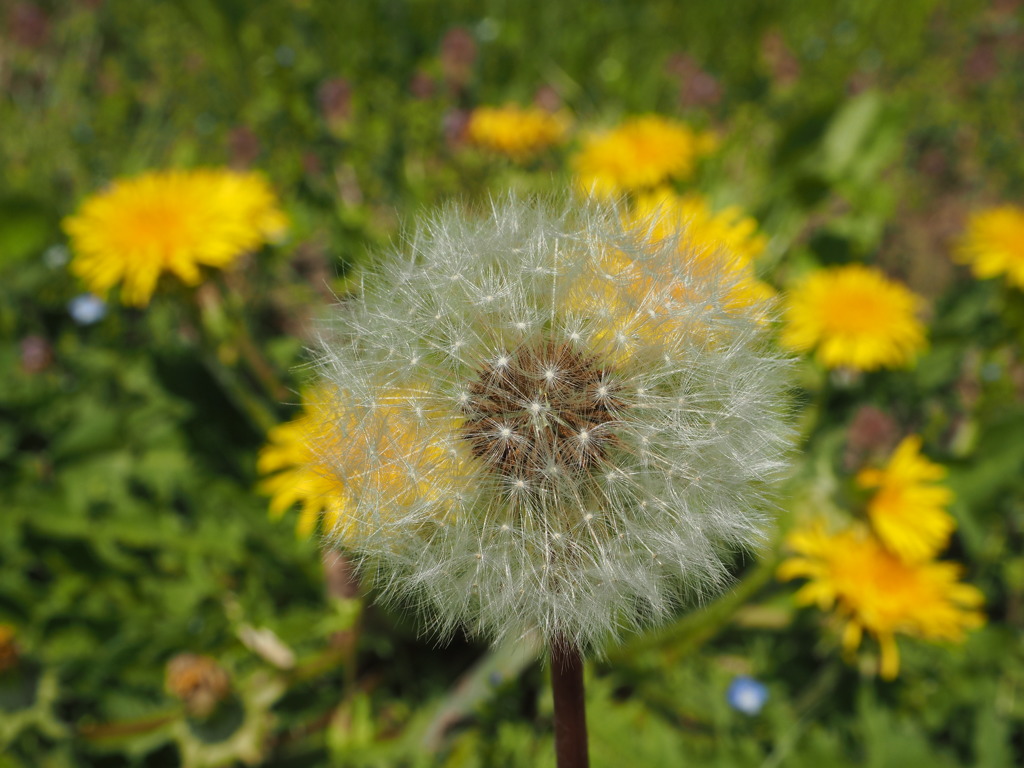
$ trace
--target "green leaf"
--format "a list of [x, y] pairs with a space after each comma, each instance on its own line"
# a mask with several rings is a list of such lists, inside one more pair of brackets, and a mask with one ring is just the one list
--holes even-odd
[[859, 155], [871, 134], [875, 130], [882, 112], [882, 97], [877, 91], [865, 91], [842, 106], [831, 120], [822, 141], [822, 172], [830, 178], [842, 177], [860, 159]]
[[1006, 717], [997, 712], [994, 695], [988, 699], [988, 704], [976, 712], [975, 731], [975, 768], [999, 768], [1015, 764], [1010, 742], [1012, 734], [1010, 724]]
[[9, 267], [30, 257], [42, 250], [47, 244], [55, 238], [55, 221], [50, 209], [41, 202], [25, 197], [9, 197], [0, 200], [0, 270]]

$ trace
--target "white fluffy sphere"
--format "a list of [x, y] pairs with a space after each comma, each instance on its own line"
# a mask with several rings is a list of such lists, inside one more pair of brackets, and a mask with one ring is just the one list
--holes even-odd
[[617, 207], [581, 199], [558, 202], [507, 198], [479, 216], [451, 208], [422, 225], [405, 254], [391, 254], [365, 280], [362, 295], [340, 305], [322, 340], [320, 371], [331, 392], [329, 437], [317, 446], [320, 464], [336, 483], [346, 513], [327, 537], [351, 555], [386, 598], [411, 602], [422, 608], [441, 634], [459, 628], [497, 640], [532, 633], [594, 651], [621, 632], [666, 619], [683, 603], [708, 596], [726, 585], [732, 554], [757, 544], [765, 526], [769, 487], [785, 467], [790, 435], [786, 392], [789, 366], [770, 341], [768, 306], [748, 296], [726, 253], [693, 252], [678, 235], [655, 240], [653, 222], [631, 226]]

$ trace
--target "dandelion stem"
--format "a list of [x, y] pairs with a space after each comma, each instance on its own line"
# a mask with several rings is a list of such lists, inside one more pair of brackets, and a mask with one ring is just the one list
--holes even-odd
[[[322, 556], [322, 562], [325, 580], [325, 588], [330, 599], [341, 601], [349, 601], [358, 600], [360, 583], [353, 564], [340, 552], [330, 549], [325, 549]], [[331, 639], [331, 644], [342, 650], [344, 662], [346, 690], [351, 693], [356, 683], [356, 654], [360, 631], [361, 615], [359, 615], [349, 628], [335, 633]]]
[[551, 646], [551, 673], [554, 704], [554, 717], [556, 760], [558, 768], [588, 768], [589, 762], [586, 725], [583, 674], [583, 659], [578, 649], [566, 640], [556, 639]]
[[215, 337], [214, 342], [231, 345], [246, 363], [252, 376], [272, 402], [278, 403], [288, 399], [290, 392], [280, 380], [274, 368], [264, 356], [252, 335], [245, 312], [242, 298], [214, 281], [202, 286], [197, 293], [197, 299], [201, 310], [204, 329]]
[[251, 392], [234, 369], [226, 365], [212, 352], [203, 352], [202, 360], [213, 377], [220, 385], [225, 393], [248, 419], [255, 429], [259, 432], [265, 433], [279, 423], [278, 418], [262, 399]]

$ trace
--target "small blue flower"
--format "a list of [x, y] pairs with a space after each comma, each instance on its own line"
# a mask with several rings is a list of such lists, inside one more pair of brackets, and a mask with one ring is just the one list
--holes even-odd
[[768, 698], [768, 691], [767, 687], [752, 677], [746, 676], [737, 676], [732, 681], [727, 692], [727, 700], [734, 709], [748, 715], [755, 715], [759, 713]]
[[67, 309], [74, 322], [83, 326], [91, 325], [102, 319], [106, 313], [106, 303], [93, 293], [84, 293], [75, 297], [68, 302]]

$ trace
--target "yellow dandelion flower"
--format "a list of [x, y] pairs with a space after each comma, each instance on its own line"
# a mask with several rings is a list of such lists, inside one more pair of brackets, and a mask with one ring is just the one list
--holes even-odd
[[983, 279], [1005, 274], [1008, 281], [1019, 288], [1024, 289], [1024, 209], [1010, 205], [1003, 205], [995, 208], [974, 213], [969, 220], [966, 233], [955, 253], [958, 261], [970, 265], [975, 276]]
[[470, 115], [467, 131], [469, 140], [476, 145], [519, 161], [527, 160], [549, 147], [563, 142], [570, 126], [569, 116], [564, 112], [553, 113], [536, 107], [521, 108], [515, 105], [507, 105], [502, 107], [477, 107]]
[[[570, 303], [589, 318], [609, 360], [618, 363], [627, 360], [641, 339], [685, 334], [714, 335], [706, 323], [708, 316], [688, 311], [680, 314], [675, 308], [699, 304], [710, 315], [720, 311], [726, 315], [755, 315], [766, 318], [775, 289], [757, 279], [752, 261], [765, 249], [765, 238], [757, 232], [756, 222], [734, 207], [715, 213], [704, 199], [697, 195], [678, 196], [666, 189], [643, 195], [623, 214], [624, 226], [641, 240], [668, 241], [677, 251], [679, 259], [654, 262], [635, 259], [620, 249], [609, 248], [592, 272], [581, 273], [570, 295]], [[707, 284], [715, 285], [717, 290], [708, 296]]]
[[925, 344], [925, 328], [914, 314], [921, 300], [901, 284], [890, 280], [879, 270], [861, 264], [818, 270], [792, 288], [785, 306], [785, 323], [781, 336], [782, 344], [796, 351], [807, 351], [816, 347], [818, 360], [828, 368], [845, 367], [867, 371], [885, 367], [893, 368], [909, 365]]
[[573, 164], [579, 186], [585, 191], [600, 195], [611, 195], [652, 189], [672, 179], [684, 180], [692, 176], [699, 158], [712, 152], [717, 146], [717, 139], [711, 132], [697, 132], [684, 124], [655, 114], [630, 119], [616, 129], [593, 133], [585, 138], [581, 149], [574, 159]]
[[[766, 248], [766, 239], [758, 230], [756, 221], [734, 206], [715, 212], [704, 198], [695, 194], [680, 196], [665, 190], [639, 196], [633, 211], [633, 224], [656, 238], [678, 235], [680, 248], [692, 253], [705, 270], [727, 274], [732, 283], [724, 305], [728, 311], [743, 312], [753, 307], [766, 308], [766, 302], [775, 296], [774, 289], [756, 277], [754, 262]], [[682, 283], [676, 283], [676, 294], [686, 289]]]
[[835, 611], [844, 622], [843, 643], [846, 652], [853, 652], [859, 645], [865, 631], [877, 638], [881, 651], [880, 672], [885, 679], [895, 678], [899, 668], [899, 656], [896, 635], [900, 634], [925, 640], [961, 641], [966, 630], [980, 626], [984, 621], [981, 591], [959, 581], [962, 569], [957, 563], [936, 561], [906, 562], [891, 552], [864, 528], [855, 526], [834, 534], [828, 533], [821, 521], [790, 533], [786, 543], [797, 554], [783, 562], [777, 573], [781, 579], [807, 578], [808, 582], [795, 594], [798, 603]]
[[688, 245], [702, 251], [714, 251], [725, 250], [743, 267], [751, 265], [765, 250], [767, 239], [759, 232], [756, 220], [748, 216], [737, 206], [730, 206], [714, 212], [707, 200], [698, 194], [678, 195], [668, 190], [659, 190], [639, 196], [635, 209], [637, 221], [653, 222], [652, 234], [656, 237], [664, 237], [673, 232], [683, 230]]
[[919, 561], [933, 557], [945, 546], [955, 526], [955, 520], [945, 509], [952, 500], [953, 494], [948, 488], [937, 484], [945, 475], [945, 468], [920, 456], [921, 440], [919, 436], [909, 436], [900, 443], [884, 469], [869, 468], [861, 471], [856, 478], [861, 487], [878, 489], [869, 502], [867, 512], [873, 529], [884, 544], [897, 555], [907, 560]]
[[266, 476], [259, 489], [271, 498], [270, 516], [279, 517], [296, 504], [300, 505], [297, 534], [309, 537], [320, 523], [323, 532], [344, 541], [361, 526], [378, 526], [380, 521], [354, 519], [352, 512], [353, 499], [380, 497], [411, 505], [455, 494], [464, 467], [463, 457], [446, 449], [459, 425], [457, 419], [424, 419], [414, 406], [415, 391], [405, 388], [393, 388], [368, 403], [352, 395], [334, 399], [327, 390], [319, 390], [304, 398], [304, 412], [297, 418], [272, 429], [258, 459], [257, 471]]
[[257, 467], [260, 474], [266, 476], [259, 486], [260, 491], [270, 497], [270, 516], [277, 519], [298, 503], [300, 508], [296, 531], [302, 538], [314, 534], [319, 520], [324, 519], [326, 528], [332, 529], [339, 524], [344, 506], [344, 495], [341, 488], [318, 463], [315, 446], [334, 440], [329, 411], [326, 404], [327, 391], [315, 391], [303, 397], [303, 413], [295, 419], [275, 427], [269, 431], [266, 444], [259, 453]]
[[129, 306], [146, 306], [162, 273], [170, 273], [188, 285], [198, 284], [202, 278], [201, 267], [226, 268], [239, 256], [283, 235], [287, 222], [266, 179], [259, 174], [216, 169], [186, 171], [159, 171], [117, 181], [108, 189], [89, 198], [63, 223], [75, 255], [70, 268], [93, 292], [103, 296], [116, 285], [121, 284], [121, 301]]
[[288, 218], [280, 208], [276, 195], [266, 178], [258, 172], [239, 172], [227, 170], [205, 172], [218, 178], [220, 199], [217, 204], [226, 212], [233, 211], [240, 227], [247, 228], [246, 236], [252, 241], [245, 250], [257, 247], [265, 242], [276, 242], [282, 240], [288, 228]]
[[[457, 502], [472, 474], [471, 457], [459, 437], [462, 418], [447, 412], [438, 412], [437, 405], [420, 396], [420, 387], [412, 382], [402, 386], [392, 386], [360, 396], [351, 393], [338, 401], [333, 426], [336, 443], [319, 446], [318, 456], [321, 464], [330, 466], [331, 476], [351, 502], [343, 518], [331, 527], [331, 536], [343, 541], [354, 535], [367, 536], [367, 531], [377, 530], [385, 522], [379, 510], [391, 504], [406, 510], [429, 509], [417, 522], [443, 523], [455, 509]], [[375, 513], [356, 518], [355, 509], [365, 509], [368, 504], [374, 507]]]
[[[752, 269], [733, 269], [734, 262], [725, 251], [715, 251], [715, 256], [677, 232], [669, 241], [678, 256], [675, 260], [664, 258], [656, 261], [610, 246], [588, 269], [580, 271], [571, 282], [565, 297], [566, 306], [590, 328], [595, 352], [609, 364], [620, 365], [630, 361], [636, 353], [655, 340], [673, 338], [700, 338], [709, 344], [714, 338], [728, 343], [730, 319], [755, 316], [761, 321], [768, 316], [774, 290], [753, 277]], [[646, 225], [635, 227], [627, 221], [626, 225], [638, 237], [647, 239], [650, 228]]]

